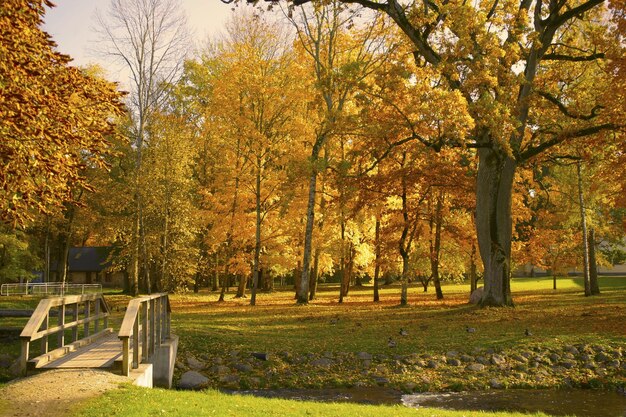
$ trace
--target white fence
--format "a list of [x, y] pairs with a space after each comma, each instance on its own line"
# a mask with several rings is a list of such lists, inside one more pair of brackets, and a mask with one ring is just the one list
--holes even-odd
[[98, 293], [102, 292], [102, 284], [65, 284], [53, 282], [54, 283], [24, 283], [2, 284], [0, 291], [0, 295], [4, 296], [15, 295], [54, 295], [77, 294]]

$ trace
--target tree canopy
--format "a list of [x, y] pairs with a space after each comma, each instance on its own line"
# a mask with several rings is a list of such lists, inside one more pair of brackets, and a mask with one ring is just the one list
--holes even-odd
[[107, 136], [115, 134], [113, 119], [122, 112], [121, 96], [115, 85], [70, 65], [71, 58], [54, 51], [55, 45], [50, 36], [40, 29], [45, 6], [51, 6], [52, 2], [41, 0], [6, 0], [0, 9], [0, 134], [0, 163], [3, 167], [0, 173], [0, 218], [13, 225], [24, 225], [33, 220], [36, 211], [47, 213], [64, 202], [72, 200], [71, 190], [74, 186], [92, 189], [82, 171], [88, 165], [105, 167], [105, 156], [112, 150]]

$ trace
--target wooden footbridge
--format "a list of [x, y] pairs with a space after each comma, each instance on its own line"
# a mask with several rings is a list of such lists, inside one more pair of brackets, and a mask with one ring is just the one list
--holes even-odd
[[118, 333], [109, 327], [110, 309], [102, 294], [86, 294], [42, 299], [21, 334], [21, 368], [24, 374], [30, 370], [40, 370], [62, 368], [98, 368], [133, 377], [138, 385], [171, 387], [178, 338], [170, 333], [171, 311], [168, 294], [160, 293], [132, 299], [129, 303]]

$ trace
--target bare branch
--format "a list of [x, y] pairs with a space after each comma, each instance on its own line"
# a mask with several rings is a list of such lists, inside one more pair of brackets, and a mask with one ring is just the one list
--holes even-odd
[[597, 53], [585, 56], [573, 56], [554, 53], [550, 54], [546, 54], [543, 56], [543, 60], [562, 61], [578, 62], [593, 61], [599, 59], [605, 59], [605, 53]]
[[555, 134], [552, 138], [534, 147], [530, 147], [525, 151], [520, 154], [519, 161], [522, 162], [527, 160], [545, 151], [546, 150], [559, 144], [566, 140], [588, 136], [608, 130], [615, 130], [620, 128], [620, 126], [612, 123], [607, 123], [603, 124], [566, 132], [563, 132], [559, 134]]
[[590, 120], [598, 115], [598, 111], [605, 107], [601, 105], [597, 105], [593, 107], [590, 114], [586, 115], [579, 114], [572, 112], [560, 101], [552, 95], [546, 92], [540, 91], [536, 91], [536, 93], [553, 104], [555, 104], [563, 114], [571, 118], [581, 120]]

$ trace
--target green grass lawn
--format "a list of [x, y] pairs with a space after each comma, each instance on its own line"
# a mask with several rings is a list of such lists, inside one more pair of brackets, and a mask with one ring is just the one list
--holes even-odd
[[[397, 338], [396, 352], [445, 352], [449, 350], [470, 350], [476, 347], [510, 348], [521, 344], [561, 342], [626, 342], [622, 321], [626, 307], [626, 278], [608, 277], [601, 279], [602, 296], [583, 297], [577, 278], [559, 279], [559, 289], [553, 292], [551, 278], [514, 279], [511, 284], [516, 308], [482, 309], [467, 304], [469, 285], [443, 285], [445, 299], [439, 302], [431, 292], [425, 293], [417, 286], [410, 289], [409, 307], [399, 307], [399, 286], [392, 286], [381, 289], [381, 303], [372, 303], [372, 287], [353, 288], [343, 305], [337, 302], [338, 287], [322, 286], [315, 301], [306, 306], [295, 306], [292, 291], [259, 294], [256, 307], [248, 306], [249, 300], [227, 297], [227, 302], [217, 303], [218, 294], [207, 293], [178, 295], [172, 297], [172, 330], [181, 337], [182, 351], [191, 353], [226, 352], [234, 350], [259, 351], [323, 352], [327, 351], [388, 353], [387, 337]], [[409, 333], [409, 337], [397, 337], [400, 327]], [[476, 332], [469, 334], [465, 331], [466, 325], [475, 328]], [[525, 334], [526, 328], [534, 334], [530, 339]]]
[[[626, 350], [624, 319], [626, 315], [626, 277], [603, 277], [600, 281], [602, 295], [584, 298], [581, 278], [559, 278], [557, 291], [552, 290], [552, 278], [517, 278], [511, 281], [515, 308], [480, 308], [468, 304], [469, 284], [447, 284], [443, 286], [444, 300], [437, 300], [431, 288], [426, 294], [418, 284], [411, 284], [408, 307], [399, 307], [400, 286], [381, 287], [381, 302], [372, 303], [372, 286], [353, 288], [343, 304], [338, 303], [338, 286], [321, 284], [316, 300], [305, 306], [296, 306], [292, 288], [257, 295], [257, 306], [250, 307], [248, 298], [235, 298], [231, 291], [224, 302], [218, 302], [218, 294], [206, 291], [171, 295], [172, 331], [180, 337], [178, 360], [182, 362], [189, 356], [201, 358], [207, 363], [220, 358], [231, 358], [239, 352], [267, 352], [276, 357], [283, 355], [354, 355], [359, 352], [383, 355], [443, 355], [452, 350], [462, 352], [491, 349], [497, 352], [524, 349], [559, 347], [569, 344], [605, 344]], [[414, 410], [397, 407], [380, 407], [343, 404], [319, 404], [224, 395], [214, 391], [194, 392], [147, 390], [127, 387], [104, 395], [80, 410], [80, 415], [257, 415], [349, 415], [488, 416], [492, 414], [464, 412], [459, 413], [430, 410]], [[341, 369], [319, 376], [310, 369], [283, 377], [283, 362], [268, 362], [259, 372], [274, 370], [279, 376], [273, 381], [262, 382], [261, 388], [347, 386], [367, 380], [347, 361]], [[443, 367], [450, 381], [435, 381], [419, 389], [455, 389], [459, 387], [486, 387], [484, 380], [468, 378], [462, 367], [450, 369]], [[112, 309], [111, 325], [115, 328], [119, 326], [128, 297], [117, 292], [105, 296]], [[32, 306], [36, 301], [2, 297], [0, 309], [24, 303]], [[608, 382], [609, 386], [626, 384], [623, 372]], [[20, 324], [13, 319], [0, 319], [0, 326]], [[389, 336], [397, 340], [397, 346], [391, 349], [387, 343]], [[591, 386], [601, 386], [607, 381], [591, 380]], [[406, 378], [420, 378], [425, 369]], [[407, 336], [399, 336], [400, 327], [408, 332]], [[546, 384], [559, 384], [556, 379], [548, 379]], [[467, 333], [466, 326], [470, 326], [476, 331]], [[434, 374], [427, 374], [432, 378], [442, 378]], [[492, 415], [522, 415], [497, 413]], [[525, 335], [527, 328], [533, 335]]]
[[532, 414], [499, 412], [495, 413], [464, 411], [447, 411], [435, 409], [412, 409], [400, 405], [390, 406], [359, 405], [344, 403], [323, 403], [259, 398], [248, 396], [223, 394], [212, 390], [201, 392], [186, 392], [156, 389], [144, 389], [126, 386], [118, 390], [109, 392], [100, 397], [78, 407], [72, 411], [72, 415], [84, 417], [109, 416], [139, 417], [156, 415], [171, 416], [230, 416], [234, 417], [247, 416], [296, 416], [389, 417], [520, 417], [545, 416], [541, 413]]

